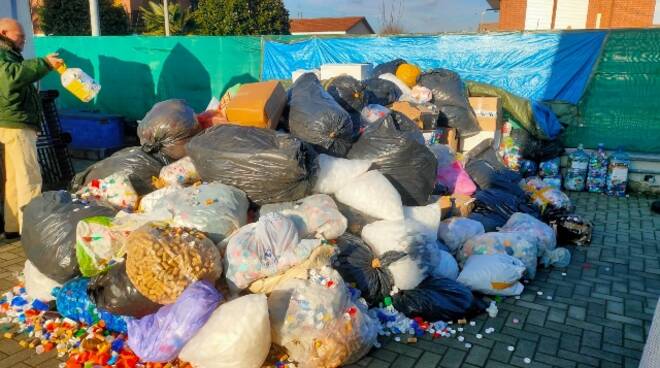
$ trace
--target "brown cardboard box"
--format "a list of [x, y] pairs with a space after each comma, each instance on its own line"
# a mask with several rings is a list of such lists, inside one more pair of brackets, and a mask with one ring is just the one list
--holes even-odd
[[474, 207], [474, 203], [475, 199], [469, 196], [456, 194], [449, 196], [443, 196], [439, 199], [439, 203], [441, 212], [441, 218], [444, 219], [451, 217], [457, 216], [464, 217], [468, 216], [472, 211]]
[[433, 104], [415, 104], [408, 102], [397, 101], [390, 106], [391, 110], [399, 112], [403, 114], [417, 124], [417, 125], [421, 130], [425, 130], [431, 129], [435, 126], [439, 113]]
[[477, 119], [482, 131], [495, 132], [500, 124], [498, 124], [502, 117], [502, 109], [500, 97], [469, 97], [469, 103], [475, 112]]
[[494, 139], [497, 132], [486, 131], [482, 131], [471, 137], [463, 138], [460, 141], [460, 152], [465, 153], [471, 150], [483, 141], [487, 139]]
[[458, 152], [459, 145], [459, 141], [456, 128], [441, 127], [434, 130], [423, 131], [423, 135], [425, 140], [426, 145], [437, 144], [445, 144], [449, 146], [453, 151]]
[[239, 125], [275, 129], [278, 123], [287, 101], [287, 94], [280, 82], [276, 81], [267, 81], [242, 85], [236, 95], [229, 102], [226, 109], [226, 113], [227, 119], [230, 123]]

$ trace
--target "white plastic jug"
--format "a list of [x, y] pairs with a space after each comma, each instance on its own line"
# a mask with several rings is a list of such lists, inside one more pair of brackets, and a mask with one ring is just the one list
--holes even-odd
[[63, 64], [55, 70], [61, 75], [61, 82], [64, 88], [66, 89], [76, 97], [84, 102], [88, 102], [95, 98], [100, 91], [101, 87], [95, 80], [79, 68], [68, 68]]

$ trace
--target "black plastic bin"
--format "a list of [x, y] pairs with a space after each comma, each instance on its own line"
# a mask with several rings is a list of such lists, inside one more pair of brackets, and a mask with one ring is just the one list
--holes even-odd
[[38, 137], [37, 144], [37, 155], [41, 170], [43, 181], [43, 191], [62, 189], [66, 188], [75, 174], [68, 146], [71, 141], [70, 134], [62, 132], [60, 121], [56, 107], [55, 100], [60, 94], [55, 90], [40, 91], [43, 109], [43, 114], [41, 122], [41, 131]]

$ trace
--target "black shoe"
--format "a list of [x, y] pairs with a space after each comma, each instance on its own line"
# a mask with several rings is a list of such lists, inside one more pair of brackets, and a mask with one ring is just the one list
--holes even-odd
[[0, 240], [19, 240], [21, 237], [19, 233], [15, 232], [6, 232], [2, 234], [0, 234]]
[[656, 213], [656, 214], [660, 214], [660, 200], [653, 202], [651, 207], [652, 211]]

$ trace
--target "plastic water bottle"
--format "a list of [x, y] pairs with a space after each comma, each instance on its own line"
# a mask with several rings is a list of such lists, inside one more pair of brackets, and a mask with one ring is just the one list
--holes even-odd
[[592, 153], [589, 160], [588, 169], [587, 183], [586, 183], [588, 191], [594, 193], [601, 193], [605, 191], [606, 185], [608, 161], [607, 157], [605, 153], [603, 144], [599, 144], [596, 152]]
[[101, 87], [95, 80], [79, 68], [69, 68], [64, 64], [55, 70], [61, 75], [61, 82], [64, 88], [66, 89], [76, 97], [84, 102], [88, 102], [95, 98], [100, 91]]
[[624, 150], [620, 147], [610, 156], [607, 174], [607, 194], [613, 196], [625, 196], [628, 177], [628, 172], [630, 164], [630, 159], [628, 154], [623, 151]]
[[585, 187], [588, 170], [589, 160], [589, 155], [584, 151], [582, 143], [577, 147], [577, 150], [568, 155], [569, 161], [568, 168], [564, 182], [565, 189], [572, 191], [583, 191]]

